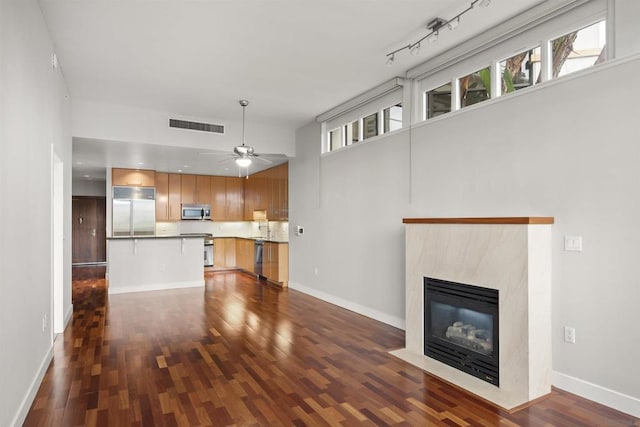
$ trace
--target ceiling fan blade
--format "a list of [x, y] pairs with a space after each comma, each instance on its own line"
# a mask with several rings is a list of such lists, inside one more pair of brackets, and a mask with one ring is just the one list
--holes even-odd
[[218, 161], [218, 163], [224, 163], [232, 161], [236, 159], [238, 157], [234, 156], [229, 156], [229, 157]]
[[267, 164], [269, 164], [274, 163], [271, 160], [261, 157], [257, 155], [254, 155], [250, 157], [252, 157]]

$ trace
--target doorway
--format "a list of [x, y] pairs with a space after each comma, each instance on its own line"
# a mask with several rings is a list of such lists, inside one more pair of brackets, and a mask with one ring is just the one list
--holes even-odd
[[72, 196], [72, 262], [74, 265], [89, 264], [99, 264], [106, 263], [106, 197], [82, 196]]

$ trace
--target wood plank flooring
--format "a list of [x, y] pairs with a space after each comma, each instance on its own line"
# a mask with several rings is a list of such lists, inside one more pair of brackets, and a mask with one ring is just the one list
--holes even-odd
[[235, 272], [207, 272], [205, 288], [123, 294], [106, 296], [103, 267], [74, 268], [74, 314], [72, 323], [55, 342], [54, 357], [26, 420], [24, 426], [352, 426], [356, 425], [383, 426], [640, 426], [640, 420], [556, 389], [551, 396], [513, 414], [502, 411], [388, 354], [389, 350], [404, 347], [404, 332], [292, 290], [281, 290]]

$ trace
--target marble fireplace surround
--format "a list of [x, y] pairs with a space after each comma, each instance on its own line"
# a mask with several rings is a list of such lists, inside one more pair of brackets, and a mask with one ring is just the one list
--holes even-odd
[[[507, 410], [512, 410], [551, 392], [551, 228], [554, 221], [553, 217], [508, 217], [504, 218], [407, 218], [403, 220], [405, 227], [406, 273], [406, 348], [391, 352], [396, 356]], [[495, 386], [424, 355], [423, 288], [424, 276], [499, 290], [499, 353], [500, 387]]]

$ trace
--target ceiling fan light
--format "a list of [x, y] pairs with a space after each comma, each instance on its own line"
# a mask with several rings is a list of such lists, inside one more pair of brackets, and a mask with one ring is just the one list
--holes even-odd
[[248, 157], [239, 157], [235, 159], [235, 163], [240, 167], [248, 167], [252, 162], [252, 160]]

